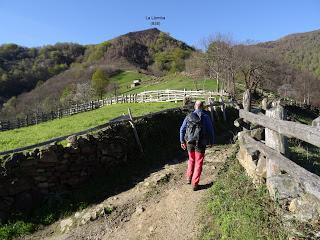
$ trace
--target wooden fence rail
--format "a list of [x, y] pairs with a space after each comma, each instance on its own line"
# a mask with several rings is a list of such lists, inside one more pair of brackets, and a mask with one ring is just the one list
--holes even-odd
[[319, 128], [294, 122], [282, 120], [271, 118], [261, 114], [255, 114], [241, 109], [239, 114], [240, 118], [242, 118], [254, 124], [259, 125], [277, 132], [288, 137], [293, 137], [304, 141], [314, 145], [320, 148], [320, 132]]
[[54, 111], [43, 113], [35, 113], [27, 116], [23, 118], [18, 118], [14, 120], [8, 120], [0, 121], [0, 131], [8, 130], [34, 125], [51, 120], [68, 116], [83, 112], [89, 111], [108, 105], [123, 103], [136, 103], [159, 102], [170, 102], [183, 101], [186, 97], [197, 98], [213, 98], [217, 95], [217, 98], [224, 96], [229, 96], [225, 93], [221, 93], [208, 91], [199, 91], [177, 90], [158, 90], [154, 91], [147, 91], [136, 94], [129, 94], [111, 97], [104, 99], [91, 101], [86, 103], [75, 104], [69, 107], [64, 109], [60, 108]]

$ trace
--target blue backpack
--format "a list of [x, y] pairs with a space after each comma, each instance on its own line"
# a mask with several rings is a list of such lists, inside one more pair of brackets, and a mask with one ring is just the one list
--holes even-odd
[[202, 136], [202, 131], [201, 114], [200, 116], [197, 114], [193, 112], [194, 113], [190, 113], [187, 117], [187, 126], [186, 130], [185, 139], [187, 143], [192, 144], [198, 145], [199, 142]]

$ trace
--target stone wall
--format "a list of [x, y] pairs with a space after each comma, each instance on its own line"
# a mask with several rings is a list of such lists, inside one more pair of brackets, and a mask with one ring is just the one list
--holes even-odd
[[310, 172], [296, 164], [284, 156], [272, 149], [248, 136], [256, 137], [255, 132], [253, 131], [244, 131], [238, 134], [239, 138], [240, 148], [237, 156], [239, 161], [253, 181], [257, 185], [266, 184], [266, 185], [271, 197], [283, 208], [286, 219], [295, 219], [301, 222], [316, 223], [320, 220], [320, 177]]
[[[106, 185], [109, 192], [109, 185], [123, 184], [119, 179], [132, 176], [134, 172], [145, 173], [152, 164], [161, 164], [173, 158], [180, 151], [179, 134], [179, 128], [184, 118], [190, 109], [172, 109], [148, 115], [134, 121], [143, 149], [142, 154], [134, 136], [133, 130], [129, 122], [119, 122], [111, 123], [105, 128], [96, 132], [75, 137], [69, 137], [67, 147], [57, 143], [41, 148], [37, 148], [30, 151], [16, 153], [1, 157], [0, 162], [0, 224], [12, 213], [26, 212], [31, 213], [33, 209], [43, 203], [43, 199], [53, 198], [67, 192], [74, 194], [75, 189], [83, 189], [91, 180], [104, 178], [101, 183], [93, 183]], [[223, 121], [222, 113], [219, 108], [213, 113], [214, 119], [217, 144], [230, 141], [235, 133], [233, 122], [238, 116], [238, 111], [233, 108], [226, 108], [228, 122]]]
[[27, 212], [34, 208], [44, 196], [68, 191], [81, 186], [89, 180], [101, 174], [106, 175], [116, 171], [120, 175], [125, 173], [120, 170], [133, 168], [171, 157], [176, 153], [179, 147], [179, 142], [178, 135], [179, 127], [186, 113], [184, 111], [176, 109], [148, 115], [140, 119], [134, 121], [145, 153], [141, 153], [134, 137], [133, 130], [128, 122], [124, 122], [112, 123], [104, 129], [94, 133], [76, 137], [71, 137], [67, 146], [63, 146], [59, 144], [54, 144], [41, 148], [37, 148], [27, 152], [16, 153], [2, 157], [0, 171], [0, 222], [8, 217], [9, 213], [16, 212]]

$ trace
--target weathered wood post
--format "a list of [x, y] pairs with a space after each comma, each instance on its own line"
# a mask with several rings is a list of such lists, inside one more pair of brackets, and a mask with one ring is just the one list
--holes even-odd
[[213, 106], [212, 108], [213, 102], [209, 99], [211, 99], [210, 96], [206, 98], [206, 101], [209, 107], [208, 106], [208, 110], [209, 110], [212, 123], [213, 125], [214, 123], [214, 115], [213, 110], [214, 112]]
[[35, 121], [36, 126], [38, 123], [38, 114], [36, 112], [34, 115]]
[[312, 126], [313, 126], [320, 129], [320, 115], [319, 117], [313, 120], [312, 122]]
[[28, 126], [29, 125], [28, 116], [27, 114], [25, 117], [25, 126]]
[[261, 103], [261, 109], [265, 111], [268, 109], [269, 109], [268, 98], [267, 97], [263, 98], [263, 99]]
[[143, 149], [138, 133], [133, 120], [132, 113], [130, 108], [128, 108], [128, 113], [130, 120], [129, 122], [133, 129], [135, 138], [138, 145], [141, 153], [143, 153]]
[[222, 96], [220, 96], [221, 107], [220, 105], [220, 107], [223, 114], [223, 117], [224, 121], [227, 121], [226, 113], [225, 108], [225, 104]]
[[16, 128], [20, 128], [20, 119], [18, 118], [17, 117], [15, 123], [16, 121]]
[[[266, 128], [265, 131], [265, 141], [266, 145], [284, 155], [287, 153], [288, 144], [287, 139], [288, 138], [284, 136], [275, 131]], [[266, 110], [266, 116], [270, 117], [271, 119], [270, 120], [272, 121], [272, 118], [277, 119], [284, 120], [286, 117], [284, 108], [278, 102], [273, 104], [273, 108], [269, 109]]]
[[249, 89], [248, 89], [244, 92], [243, 97], [243, 106], [244, 110], [248, 111], [249, 113], [251, 110], [251, 94]]

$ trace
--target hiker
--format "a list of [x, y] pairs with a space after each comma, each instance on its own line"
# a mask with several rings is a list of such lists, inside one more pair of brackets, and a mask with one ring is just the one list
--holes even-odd
[[188, 159], [187, 178], [187, 183], [192, 185], [194, 191], [198, 190], [198, 186], [200, 179], [205, 152], [206, 146], [211, 147], [214, 142], [214, 131], [211, 119], [203, 110], [203, 102], [199, 100], [195, 102], [194, 108], [195, 110], [187, 116], [184, 120], [182, 125], [180, 129], [180, 136], [181, 148], [184, 150], [188, 149], [189, 161]]

